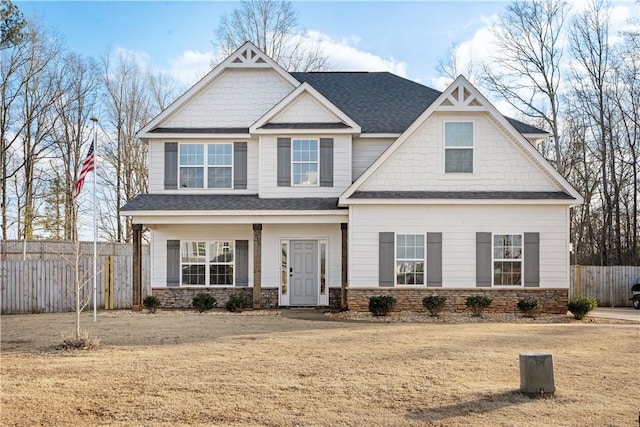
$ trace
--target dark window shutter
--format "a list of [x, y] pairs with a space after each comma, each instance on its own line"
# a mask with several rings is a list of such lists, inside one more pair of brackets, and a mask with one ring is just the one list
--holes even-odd
[[164, 147], [164, 189], [177, 189], [178, 179], [178, 142], [165, 142]]
[[167, 286], [180, 286], [180, 240], [167, 240]]
[[524, 233], [524, 287], [540, 287], [539, 242], [539, 233]]
[[234, 189], [247, 189], [247, 142], [234, 142]]
[[277, 186], [281, 187], [282, 186], [286, 187], [291, 186], [291, 138], [277, 138]]
[[491, 287], [492, 281], [492, 248], [491, 233], [483, 232], [476, 232], [476, 287]]
[[395, 283], [395, 270], [394, 266], [395, 262], [394, 257], [394, 232], [379, 232], [379, 287], [393, 287]]
[[235, 286], [240, 287], [248, 287], [248, 240], [237, 240], [235, 243]]
[[442, 233], [438, 232], [427, 233], [427, 264], [426, 268], [427, 282], [427, 287], [442, 287]]
[[333, 187], [334, 151], [334, 142], [333, 138], [320, 138], [320, 187]]

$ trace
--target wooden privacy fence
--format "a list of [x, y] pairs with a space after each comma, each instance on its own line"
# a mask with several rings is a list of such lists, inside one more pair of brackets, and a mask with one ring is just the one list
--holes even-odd
[[586, 266], [572, 265], [571, 269], [570, 288], [569, 297], [579, 295], [595, 297], [599, 302], [599, 306], [632, 306], [631, 301], [628, 299], [632, 296], [631, 287], [631, 281], [636, 277], [640, 275], [640, 266]]
[[[75, 311], [74, 288], [74, 266], [64, 259], [38, 259], [22, 261], [11, 260], [7, 261], [0, 261], [0, 298], [1, 314]], [[132, 308], [132, 255], [98, 257], [97, 262], [96, 288], [97, 304], [98, 309], [121, 309]], [[79, 261], [79, 276], [83, 287], [80, 292], [81, 301], [90, 301], [86, 309], [93, 309], [93, 257], [82, 257]], [[149, 263], [150, 259], [148, 255], [142, 255], [142, 295], [150, 294]]]

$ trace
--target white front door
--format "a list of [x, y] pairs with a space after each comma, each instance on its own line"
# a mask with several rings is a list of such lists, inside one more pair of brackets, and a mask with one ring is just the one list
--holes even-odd
[[289, 280], [290, 286], [290, 305], [294, 306], [307, 305], [318, 305], [318, 242], [315, 240], [292, 240], [290, 243], [290, 276]]

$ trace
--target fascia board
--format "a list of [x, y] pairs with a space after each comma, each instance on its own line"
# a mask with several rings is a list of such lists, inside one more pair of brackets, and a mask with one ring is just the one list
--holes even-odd
[[433, 199], [347, 199], [344, 201], [340, 200], [339, 206], [368, 205], [563, 205], [574, 206], [578, 205], [578, 201], [571, 199]]

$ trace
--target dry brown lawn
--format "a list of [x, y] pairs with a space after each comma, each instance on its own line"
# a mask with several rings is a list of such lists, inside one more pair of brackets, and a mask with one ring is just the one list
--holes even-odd
[[[82, 315], [83, 328], [103, 342], [97, 350], [53, 351], [75, 328], [72, 313], [1, 316], [1, 391], [0, 424], [8, 426], [57, 425], [118, 425], [343, 426], [637, 426], [640, 407], [640, 325], [581, 322], [558, 323], [370, 323], [293, 320], [277, 314], [228, 315], [220, 313], [160, 312], [155, 315], [125, 312], [101, 312], [94, 324], [90, 314]], [[519, 353], [532, 351], [553, 353], [556, 395], [532, 399], [519, 393]]]

